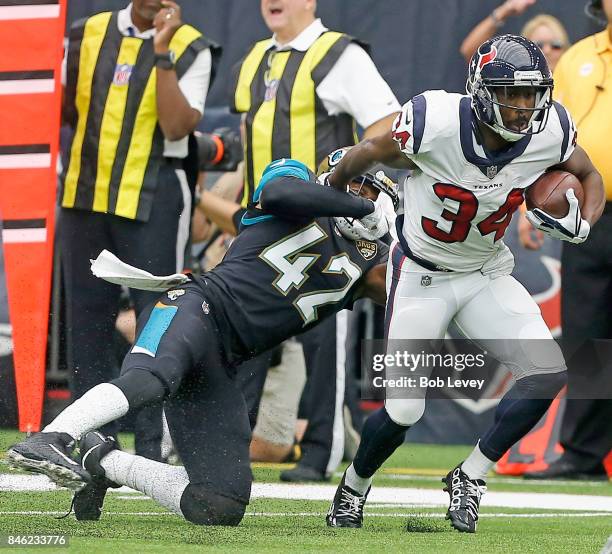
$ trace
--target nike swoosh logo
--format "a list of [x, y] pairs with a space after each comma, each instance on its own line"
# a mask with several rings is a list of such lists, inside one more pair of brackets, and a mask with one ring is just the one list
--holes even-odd
[[68, 462], [74, 465], [78, 465], [79, 464], [64, 454], [53, 445], [52, 444], [48, 444], [54, 451]]
[[94, 451], [101, 446], [102, 446], [102, 444], [98, 444], [86, 452], [82, 459], [81, 464], [84, 469], [85, 469], [85, 463], [88, 456]]

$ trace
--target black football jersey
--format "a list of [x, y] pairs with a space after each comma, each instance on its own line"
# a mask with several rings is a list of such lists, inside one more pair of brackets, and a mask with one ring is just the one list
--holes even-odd
[[221, 264], [196, 279], [201, 281], [212, 302], [221, 333], [225, 344], [229, 362], [236, 362], [260, 353], [295, 335], [307, 330], [325, 318], [343, 309], [352, 307], [356, 293], [365, 274], [375, 265], [386, 262], [389, 247], [380, 241], [351, 241], [342, 236], [336, 228], [332, 218], [321, 218], [304, 222], [275, 218], [247, 227], [233, 242]]

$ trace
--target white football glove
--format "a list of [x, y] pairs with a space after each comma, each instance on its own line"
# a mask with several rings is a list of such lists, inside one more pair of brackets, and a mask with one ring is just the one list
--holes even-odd
[[560, 218], [554, 218], [538, 208], [526, 211], [526, 216], [529, 221], [535, 228], [544, 232], [554, 238], [577, 244], [584, 242], [587, 238], [590, 232], [590, 226], [588, 222], [582, 218], [578, 202], [573, 189], [568, 189], [565, 194], [570, 206], [567, 216]]
[[340, 217], [335, 218], [336, 225], [343, 236], [351, 240], [366, 240], [373, 241], [382, 237], [389, 232], [390, 226], [390, 222], [387, 213], [385, 197], [390, 199], [386, 193], [380, 193], [374, 204], [374, 211], [359, 219]]

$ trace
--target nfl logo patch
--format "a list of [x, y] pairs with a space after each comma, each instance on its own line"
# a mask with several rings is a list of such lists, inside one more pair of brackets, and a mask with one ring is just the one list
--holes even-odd
[[432, 282], [432, 277], [428, 275], [423, 275], [421, 278], [421, 286], [426, 287], [430, 286]]
[[492, 179], [497, 175], [498, 171], [498, 166], [494, 165], [495, 166], [488, 166], [486, 170], [487, 177], [490, 179]]
[[127, 64], [117, 64], [115, 70], [113, 80], [113, 84], [119, 86], [123, 86], [128, 84], [131, 76], [132, 72], [134, 66]]

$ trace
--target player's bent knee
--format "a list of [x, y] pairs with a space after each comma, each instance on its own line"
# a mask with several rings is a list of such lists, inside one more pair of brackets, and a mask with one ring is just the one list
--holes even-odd
[[425, 408], [425, 399], [387, 399], [385, 403], [385, 407], [388, 414], [392, 421], [399, 425], [406, 426], [410, 426], [416, 423], [423, 415]]
[[152, 403], [162, 401], [166, 395], [166, 388], [159, 378], [149, 371], [144, 369], [132, 368], [110, 383], [116, 386], [123, 392], [127, 399], [131, 409], [139, 408]]
[[198, 525], [208, 525], [237, 526], [241, 521], [244, 515], [246, 508], [246, 504], [234, 499], [217, 494], [200, 485], [189, 484], [184, 491], [180, 503], [181, 511], [186, 520]]

